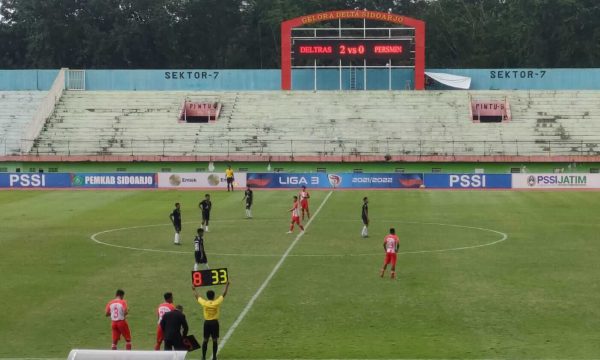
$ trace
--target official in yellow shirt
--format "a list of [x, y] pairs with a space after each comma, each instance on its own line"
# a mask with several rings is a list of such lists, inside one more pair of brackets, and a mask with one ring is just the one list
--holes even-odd
[[229, 165], [225, 172], [226, 179], [227, 183], [227, 191], [233, 191], [234, 189], [233, 182], [234, 184], [234, 173], [230, 165]]
[[215, 293], [211, 290], [207, 291], [206, 295], [207, 299], [202, 298], [197, 292], [195, 287], [192, 287], [194, 295], [198, 303], [203, 307], [204, 323], [204, 331], [202, 347], [202, 359], [205, 359], [208, 345], [208, 339], [212, 337], [213, 349], [213, 355], [212, 359], [216, 360], [216, 356], [218, 348], [219, 326], [220, 307], [223, 302], [225, 297], [227, 294], [230, 282], [228, 282], [222, 295], [215, 299]]

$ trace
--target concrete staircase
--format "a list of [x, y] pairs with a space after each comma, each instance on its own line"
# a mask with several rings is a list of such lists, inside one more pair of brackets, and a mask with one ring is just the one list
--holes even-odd
[[11, 155], [20, 153], [21, 143], [23, 136], [23, 130], [30, 121], [47, 92], [43, 91], [0, 91], [0, 155]]

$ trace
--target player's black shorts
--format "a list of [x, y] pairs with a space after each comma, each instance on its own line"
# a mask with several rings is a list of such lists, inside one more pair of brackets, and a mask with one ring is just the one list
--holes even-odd
[[195, 262], [201, 264], [205, 264], [207, 263], [207, 259], [206, 254], [204, 251], [196, 251], [194, 252], [195, 258]]
[[246, 209], [250, 209], [252, 205], [252, 201], [246, 201]]
[[202, 211], [202, 220], [205, 221], [209, 221], [210, 219], [210, 212], [208, 211]]
[[226, 177], [227, 184], [232, 184], [234, 180], [234, 178], [232, 177], [228, 177], [227, 179]]
[[182, 228], [181, 222], [174, 222], [174, 225], [173, 223], [176, 232], [180, 232]]
[[207, 339], [212, 336], [212, 339], [218, 339], [219, 337], [219, 324], [218, 320], [205, 320], [204, 325], [204, 338]]
[[368, 217], [367, 217], [363, 215], [362, 218], [362, 220], [363, 224], [368, 225]]

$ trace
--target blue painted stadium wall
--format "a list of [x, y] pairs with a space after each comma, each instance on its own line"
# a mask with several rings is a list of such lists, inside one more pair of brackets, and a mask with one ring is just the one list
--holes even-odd
[[[91, 90], [218, 90], [222, 91], [249, 90], [280, 90], [280, 70], [274, 70], [90, 70], [86, 71], [86, 89]], [[340, 85], [339, 72], [335, 69], [323, 69], [318, 71], [317, 78], [317, 90], [338, 90]], [[374, 90], [384, 90], [389, 88], [389, 74], [386, 70], [373, 69], [367, 71], [367, 88]], [[314, 71], [310, 69], [302, 69], [293, 71], [293, 89], [298, 90], [314, 90]], [[404, 89], [412, 84], [413, 70], [399, 70], [392, 73], [392, 89]], [[362, 90], [364, 82], [364, 73], [362, 69], [357, 69], [355, 73], [356, 82], [355, 87]], [[342, 73], [342, 88], [350, 90], [350, 71], [345, 69]]]
[[86, 70], [86, 89], [91, 90], [224, 90], [280, 90], [280, 70]]
[[59, 70], [0, 70], [0, 91], [40, 90], [49, 90], [58, 74]]
[[600, 90], [600, 68], [592, 69], [429, 69], [426, 71], [437, 72], [441, 72], [471, 77], [472, 79], [471, 88], [477, 90]]
[[[269, 70], [86, 70], [86, 86], [88, 90], [214, 90], [218, 91], [253, 90], [278, 90], [280, 86], [280, 69]], [[449, 73], [472, 77], [472, 89], [477, 90], [497, 89], [502, 90], [520, 89], [559, 90], [600, 90], [600, 69], [428, 69], [428, 71]], [[0, 90], [48, 90], [59, 70], [0, 70]], [[322, 69], [317, 72], [316, 89], [321, 90], [337, 90], [341, 84], [338, 69]], [[390, 78], [387, 69], [368, 69], [367, 74], [367, 90], [386, 90], [389, 86]], [[298, 69], [293, 72], [292, 81], [294, 90], [314, 90], [314, 77], [313, 69]], [[402, 89], [413, 88], [413, 71], [409, 69], [394, 69], [391, 78], [391, 89]], [[364, 74], [362, 69], [357, 68], [354, 76], [356, 88], [362, 89], [364, 85]], [[342, 88], [348, 90], [351, 86], [351, 72], [347, 69], [342, 72]]]

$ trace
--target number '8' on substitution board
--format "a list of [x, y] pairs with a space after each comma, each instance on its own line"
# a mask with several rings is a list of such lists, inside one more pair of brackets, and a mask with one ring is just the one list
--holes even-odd
[[225, 285], [228, 281], [228, 272], [227, 268], [222, 268], [218, 269], [212, 269], [197, 271], [192, 271], [192, 285], [195, 287], [207, 286], [218, 285]]

